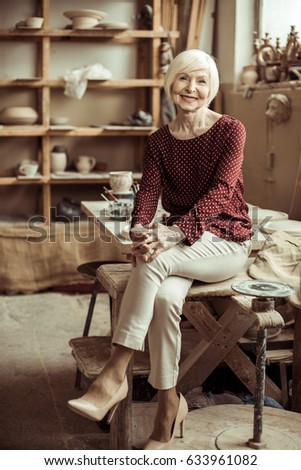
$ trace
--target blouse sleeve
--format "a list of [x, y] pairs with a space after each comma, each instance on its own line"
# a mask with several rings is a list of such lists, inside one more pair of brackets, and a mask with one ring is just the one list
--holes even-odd
[[154, 144], [153, 139], [149, 138], [146, 145], [145, 152], [145, 156], [143, 168], [143, 172], [139, 191], [136, 195], [135, 202], [132, 214], [132, 220], [131, 225], [139, 224], [143, 225], [150, 224], [154, 219], [157, 209], [158, 202], [161, 191], [161, 174], [158, 153]]
[[186, 244], [191, 245], [201, 237], [203, 233], [217, 216], [226, 210], [241, 175], [243, 159], [243, 154], [246, 135], [245, 128], [241, 122], [235, 120], [228, 130], [228, 135], [225, 140], [222, 154], [220, 158], [212, 184], [207, 192], [190, 211], [178, 219], [175, 224], [180, 227], [186, 237]]

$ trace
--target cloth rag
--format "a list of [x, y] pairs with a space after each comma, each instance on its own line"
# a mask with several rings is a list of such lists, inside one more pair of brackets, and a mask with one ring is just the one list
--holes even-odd
[[84, 66], [80, 68], [71, 69], [67, 70], [64, 77], [65, 83], [65, 87], [64, 94], [69, 97], [79, 99], [83, 97], [87, 88], [88, 80], [108, 80], [112, 78], [112, 74], [110, 70], [104, 68], [102, 64], [97, 63], [89, 66]]
[[259, 252], [254, 262], [248, 269], [248, 274], [253, 278], [275, 281], [285, 283], [290, 285], [295, 289], [295, 293], [287, 298], [288, 301], [297, 308], [301, 308], [301, 238], [294, 237], [285, 232], [278, 231], [270, 235], [266, 241], [263, 247]]

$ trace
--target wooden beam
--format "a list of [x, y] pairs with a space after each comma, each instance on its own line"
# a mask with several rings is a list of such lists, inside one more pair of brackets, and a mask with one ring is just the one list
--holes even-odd
[[191, 49], [199, 47], [200, 33], [204, 18], [204, 15], [206, 0], [192, 0], [191, 8], [190, 13], [189, 28], [188, 32], [186, 45], [186, 49]]

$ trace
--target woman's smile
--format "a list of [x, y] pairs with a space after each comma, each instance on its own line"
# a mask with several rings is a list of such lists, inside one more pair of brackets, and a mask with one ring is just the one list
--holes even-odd
[[209, 78], [207, 70], [196, 70], [188, 73], [180, 73], [176, 78], [173, 84], [172, 89], [172, 97], [176, 105], [180, 106], [184, 104], [195, 104], [197, 103], [200, 107], [207, 103], [207, 99], [209, 94]]

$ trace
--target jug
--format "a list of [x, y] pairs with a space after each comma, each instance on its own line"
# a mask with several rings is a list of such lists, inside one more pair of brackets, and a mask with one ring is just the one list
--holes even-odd
[[94, 157], [90, 156], [80, 156], [75, 159], [75, 165], [78, 171], [79, 172], [85, 174], [89, 173], [94, 167], [96, 163], [96, 159]]

